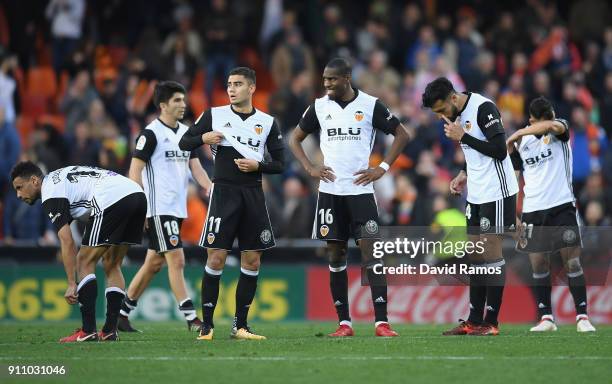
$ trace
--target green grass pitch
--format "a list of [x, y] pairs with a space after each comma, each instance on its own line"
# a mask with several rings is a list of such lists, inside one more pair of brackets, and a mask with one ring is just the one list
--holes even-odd
[[[599, 326], [596, 334], [577, 334], [573, 325], [562, 325], [557, 333], [529, 334], [529, 325], [504, 325], [499, 337], [442, 337], [441, 332], [446, 326], [399, 325], [395, 327], [401, 334], [400, 338], [384, 339], [374, 337], [372, 324], [355, 325], [356, 336], [348, 339], [332, 339], [322, 336], [336, 328], [332, 323], [300, 323], [254, 324], [256, 331], [269, 337], [267, 341], [238, 341], [229, 339], [229, 324], [216, 324], [215, 340], [208, 342], [197, 341], [181, 322], [157, 323], [134, 322], [145, 332], [138, 334], [122, 334], [119, 342], [71, 344], [60, 344], [56, 341], [76, 327], [76, 323], [0, 323], [0, 382], [89, 383], [296, 383], [448, 383], [492, 384], [505, 383], [612, 383], [612, 326]], [[68, 373], [64, 376], [16, 378], [7, 374], [8, 365], [29, 365], [64, 365]]]

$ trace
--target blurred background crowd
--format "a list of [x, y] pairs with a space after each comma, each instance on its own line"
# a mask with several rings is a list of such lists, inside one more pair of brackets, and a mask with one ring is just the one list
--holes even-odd
[[[459, 91], [479, 92], [497, 103], [508, 135], [527, 124], [529, 101], [541, 94], [552, 100], [558, 116], [569, 120], [573, 153], [573, 183], [580, 213], [587, 225], [609, 225], [612, 212], [612, 8], [606, 0], [561, 1], [531, 0], [510, 2], [429, 0], [416, 1], [236, 0], [171, 1], [121, 0], [0, 0], [0, 182], [3, 244], [54, 244], [54, 236], [39, 203], [31, 207], [18, 201], [9, 186], [9, 170], [20, 159], [32, 159], [48, 170], [74, 164], [99, 166], [126, 174], [136, 136], [157, 115], [151, 97], [157, 80], [179, 80], [188, 90], [189, 111], [184, 121], [188, 125], [207, 107], [227, 104], [224, 82], [231, 67], [245, 64], [258, 72], [254, 106], [275, 116], [286, 140], [310, 102], [322, 94], [321, 73], [325, 63], [334, 57], [345, 57], [353, 63], [353, 85], [383, 100], [416, 134], [388, 173], [375, 184], [381, 222], [386, 225], [465, 225], [463, 199], [449, 196], [448, 184], [465, 162], [458, 144], [445, 139], [440, 121], [421, 107], [421, 95], [427, 83], [439, 76], [447, 76]], [[287, 151], [288, 166], [283, 175], [264, 178], [268, 207], [277, 238], [310, 238], [317, 186]], [[188, 206], [190, 216], [183, 225], [183, 241], [196, 244], [206, 212], [207, 195], [191, 185]], [[379, 164], [392, 138], [379, 133], [370, 163]], [[316, 136], [306, 141], [308, 155], [321, 161]], [[212, 155], [206, 147], [199, 154], [205, 168], [212, 173]]]

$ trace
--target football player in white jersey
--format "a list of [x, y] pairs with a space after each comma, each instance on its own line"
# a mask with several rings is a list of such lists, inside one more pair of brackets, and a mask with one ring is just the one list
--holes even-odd
[[231, 335], [235, 339], [263, 340], [264, 336], [256, 334], [247, 324], [248, 311], [256, 292], [261, 257], [264, 250], [276, 246], [262, 187], [262, 173], [281, 173], [284, 169], [284, 148], [280, 131], [273, 117], [253, 107], [252, 98], [256, 88], [256, 74], [251, 68], [239, 67], [231, 70], [227, 82], [227, 93], [231, 104], [209, 109], [203, 113], [182, 137], [178, 146], [183, 150], [193, 150], [204, 144], [210, 145], [215, 156], [213, 184], [208, 211], [199, 245], [207, 249], [207, 259], [202, 281], [202, 302], [203, 318], [198, 340], [212, 340], [214, 332], [213, 316], [219, 294], [219, 284], [228, 253], [233, 247], [234, 239], [238, 237], [238, 245], [241, 252], [241, 271], [236, 290], [236, 309]]
[[[118, 341], [117, 321], [124, 294], [124, 279], [120, 268], [122, 260], [131, 244], [141, 244], [142, 228], [146, 213], [146, 197], [139, 185], [131, 180], [114, 172], [98, 168], [83, 166], [71, 166], [58, 169], [43, 177], [41, 169], [29, 160], [16, 164], [11, 173], [11, 181], [19, 199], [31, 205], [40, 198], [44, 210], [57, 230], [60, 241], [62, 258], [67, 277], [68, 287], [64, 296], [69, 304], [79, 304], [82, 317], [82, 326], [69, 336], [62, 338], [59, 342], [110, 341]], [[107, 304], [106, 321], [101, 331], [97, 333], [95, 309], [97, 294], [96, 264], [101, 258], [107, 285], [105, 293]], [[86, 222], [85, 232], [78, 253], [69, 224], [76, 219]]]
[[[362, 260], [371, 290], [375, 316], [375, 335], [384, 337], [399, 336], [388, 324], [387, 313], [387, 285], [385, 276], [374, 273], [374, 266], [380, 262], [372, 257], [371, 246], [374, 239], [380, 238], [378, 225], [379, 221], [373, 186], [373, 182], [384, 175], [409, 140], [409, 135], [406, 129], [381, 101], [351, 86], [351, 66], [346, 60], [337, 58], [331, 60], [324, 69], [323, 84], [327, 94], [314, 102], [305, 112], [290, 138], [290, 148], [307, 172], [313, 177], [320, 180], [318, 199], [313, 228], [313, 237], [326, 241], [330, 273], [330, 285], [333, 303], [336, 309], [339, 321], [338, 330], [328, 335], [332, 337], [349, 337], [354, 335], [349, 312], [347, 262], [347, 244], [349, 237], [353, 237], [361, 249]], [[383, 162], [369, 169], [369, 159], [377, 129], [394, 136], [393, 143]], [[301, 142], [311, 133], [320, 135], [320, 144], [324, 157], [324, 164], [313, 165], [304, 151]]]
[[517, 245], [517, 250], [528, 253], [532, 267], [539, 323], [530, 330], [536, 332], [556, 331], [551, 302], [550, 254], [560, 252], [567, 275], [569, 288], [575, 304], [577, 327], [577, 332], [594, 332], [595, 330], [587, 315], [587, 300], [585, 276], [580, 262], [581, 239], [578, 216], [572, 185], [572, 156], [568, 123], [563, 119], [556, 118], [551, 102], [542, 96], [531, 101], [529, 108], [529, 126], [519, 130], [507, 139], [507, 144], [515, 169], [522, 172], [524, 180], [524, 193], [521, 236]]
[[154, 276], [166, 262], [168, 266], [168, 277], [171, 288], [179, 306], [179, 311], [184, 315], [189, 330], [199, 330], [201, 323], [197, 317], [193, 302], [188, 295], [184, 275], [185, 258], [183, 251], [180, 230], [183, 219], [187, 217], [187, 191], [189, 180], [189, 168], [194, 178], [203, 189], [210, 190], [211, 183], [195, 152], [181, 151], [177, 143], [189, 127], [179, 122], [184, 116], [186, 105], [185, 100], [186, 90], [181, 84], [173, 81], [164, 81], [156, 85], [153, 98], [155, 106], [160, 109], [160, 116], [149, 124], [139, 135], [129, 170], [129, 177], [143, 187], [148, 201], [146, 229], [149, 239], [149, 246], [144, 263], [130, 283], [121, 309], [118, 325], [120, 331], [135, 332], [128, 319], [130, 312], [136, 308], [138, 300]]
[[[441, 77], [428, 84], [422, 96], [423, 106], [430, 109], [446, 122], [444, 126], [446, 137], [459, 143], [466, 157], [466, 169], [461, 171], [450, 183], [451, 194], [460, 194], [467, 185], [466, 220], [469, 240], [474, 242], [482, 240], [485, 245], [482, 254], [474, 252], [469, 257], [471, 264], [476, 267], [484, 266], [497, 269], [501, 273], [481, 274], [471, 274], [470, 279], [470, 314], [467, 321], [463, 321], [456, 327], [444, 333], [444, 335], [475, 335], [482, 336], [499, 334], [498, 315], [501, 309], [505, 278], [505, 263], [502, 253], [502, 233], [515, 231], [516, 195], [518, 191], [518, 186], [506, 148], [504, 128], [499, 111], [492, 101], [474, 92], [457, 93], [449, 79]], [[486, 315], [483, 317], [486, 302]]]

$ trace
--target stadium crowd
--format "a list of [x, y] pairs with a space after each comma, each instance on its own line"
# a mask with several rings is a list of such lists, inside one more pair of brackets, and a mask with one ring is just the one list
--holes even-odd
[[[32, 159], [49, 171], [69, 164], [94, 165], [126, 174], [137, 133], [157, 114], [150, 97], [157, 80], [176, 80], [187, 86], [190, 109], [185, 122], [194, 121], [207, 107], [227, 104], [224, 83], [230, 68], [245, 64], [258, 72], [254, 106], [275, 116], [286, 139], [310, 103], [321, 93], [321, 69], [331, 57], [344, 57], [352, 61], [354, 86], [383, 100], [416, 136], [387, 174], [376, 183], [376, 194], [382, 223], [389, 225], [462, 225], [464, 200], [450, 197], [448, 184], [465, 162], [461, 149], [444, 136], [442, 122], [421, 107], [421, 95], [427, 83], [440, 76], [447, 76], [457, 88], [481, 93], [497, 103], [508, 135], [528, 123], [527, 104], [539, 94], [552, 100], [557, 114], [570, 122], [573, 157], [573, 182], [579, 210], [587, 225], [609, 225], [612, 213], [612, 7], [604, 0], [564, 2], [529, 0], [503, 6], [484, 1], [451, 2], [373, 0], [356, 4], [350, 1], [216, 0], [192, 2], [178, 0], [161, 2], [138, 1], [33, 0], [24, 2], [0, 1], [0, 154], [0, 195], [2, 199], [2, 237], [4, 244], [54, 244], [50, 225], [39, 204], [30, 207], [18, 201], [9, 186], [9, 170], [20, 159]], [[278, 238], [309, 238], [312, 227], [316, 186], [293, 160], [283, 175], [265, 178], [269, 213]], [[189, 192], [189, 218], [183, 225], [183, 241], [197, 243], [206, 211], [207, 197], [193, 185]], [[392, 136], [378, 135], [371, 162], [378, 165]], [[212, 173], [212, 155], [208, 149], [199, 154], [205, 168]], [[310, 154], [318, 150], [316, 143], [310, 142]]]

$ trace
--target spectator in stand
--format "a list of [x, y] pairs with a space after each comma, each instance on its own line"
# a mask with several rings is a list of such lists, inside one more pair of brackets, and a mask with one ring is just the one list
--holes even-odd
[[7, 193], [4, 203], [3, 216], [4, 244], [19, 246], [53, 245], [57, 244], [55, 233], [50, 220], [47, 217], [39, 200], [32, 205], [26, 204], [18, 199], [15, 193]]
[[17, 84], [13, 76], [14, 70], [18, 68], [18, 64], [17, 57], [6, 52], [0, 52], [0, 106], [3, 110], [3, 120], [9, 123], [15, 123], [16, 119], [16, 112], [14, 100], [15, 98], [15, 93]]
[[84, 0], [51, 0], [48, 4], [46, 10], [46, 16], [51, 21], [52, 49], [53, 67], [58, 77], [65, 68], [65, 60], [77, 49], [78, 43], [82, 36], [82, 24], [84, 17], [86, 4]]
[[272, 54], [271, 65], [271, 72], [275, 85], [280, 88], [287, 87], [290, 83], [292, 78], [303, 72], [307, 72], [311, 79], [314, 79], [316, 66], [315, 65], [314, 56], [310, 48], [303, 42], [301, 32], [297, 29], [293, 29], [287, 32], [287, 36], [285, 42], [279, 45]]
[[69, 85], [66, 94], [60, 104], [60, 111], [65, 115], [66, 119], [65, 132], [69, 134], [73, 134], [77, 123], [86, 119], [89, 113], [91, 103], [99, 97], [94, 87], [92, 86], [90, 73], [85, 69], [81, 69], [75, 76]]
[[12, 168], [17, 161], [20, 153], [20, 140], [14, 123], [9, 121], [5, 117], [4, 107], [0, 104], [0, 153], [2, 154], [0, 157], [0, 200], [10, 186], [10, 172]]
[[195, 57], [187, 50], [186, 43], [186, 35], [177, 35], [174, 40], [174, 45], [168, 54], [163, 57], [164, 65], [163, 64], [165, 79], [176, 81], [182, 84], [191, 84], [197, 70], [198, 65]]
[[387, 100], [386, 94], [390, 92], [396, 94], [398, 93], [401, 83], [401, 79], [398, 73], [391, 67], [387, 66], [387, 54], [383, 51], [378, 49], [371, 52], [368, 63], [368, 67], [361, 74], [357, 81], [358, 86], [365, 92], [373, 96]]

